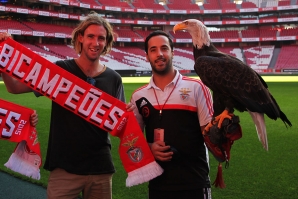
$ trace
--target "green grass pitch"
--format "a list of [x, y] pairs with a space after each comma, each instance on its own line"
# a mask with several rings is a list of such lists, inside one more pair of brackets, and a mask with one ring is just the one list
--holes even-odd
[[[270, 91], [277, 101], [281, 109], [288, 117], [294, 126], [287, 129], [281, 120], [275, 121], [265, 118], [268, 136], [269, 151], [265, 151], [258, 139], [254, 125], [248, 113], [236, 113], [240, 118], [243, 133], [243, 137], [235, 142], [232, 147], [229, 168], [223, 170], [223, 174], [226, 186], [225, 190], [212, 187], [213, 199], [277, 199], [284, 199], [297, 198], [298, 188], [298, 171], [297, 166], [298, 160], [297, 156], [298, 130], [297, 124], [298, 118], [298, 76], [265, 76]], [[16, 95], [9, 94], [6, 89], [3, 83], [0, 84], [1, 99], [7, 100], [37, 110], [39, 117], [39, 122], [37, 128], [43, 159], [44, 160], [46, 152], [49, 127], [51, 102], [48, 98], [44, 97], [37, 98], [31, 93]], [[117, 170], [113, 178], [113, 199], [147, 199], [147, 183], [128, 188], [124, 186], [127, 175], [123, 168], [118, 153], [119, 138], [115, 137], [111, 137], [113, 159]], [[41, 181], [33, 180], [8, 170], [4, 165], [15, 148], [16, 143], [0, 140], [0, 170], [7, 172], [20, 178], [46, 187], [49, 172], [41, 168]], [[129, 101], [131, 95], [134, 90], [148, 82], [149, 78], [123, 78], [126, 100]], [[216, 176], [218, 162], [210, 154], [210, 176], [212, 183]]]

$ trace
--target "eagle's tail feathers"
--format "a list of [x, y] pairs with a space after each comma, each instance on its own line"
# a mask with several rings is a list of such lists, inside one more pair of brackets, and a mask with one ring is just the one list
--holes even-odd
[[280, 112], [280, 118], [285, 124], [287, 128], [289, 126], [287, 126], [288, 124], [291, 128], [292, 124], [291, 123], [286, 116], [281, 110]]
[[264, 148], [268, 151], [268, 145], [267, 136], [266, 127], [265, 123], [264, 114], [259, 113], [255, 112], [248, 111], [250, 114], [255, 124], [258, 137], [262, 144]]

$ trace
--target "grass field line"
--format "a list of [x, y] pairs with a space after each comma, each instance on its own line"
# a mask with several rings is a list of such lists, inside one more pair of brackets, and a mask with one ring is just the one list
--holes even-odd
[[[262, 76], [263, 79], [267, 82], [298, 82], [298, 76]], [[148, 83], [150, 78], [151, 77], [122, 77], [123, 84], [124, 83]], [[194, 78], [199, 79], [199, 77], [197, 76], [191, 76]]]
[[[298, 82], [298, 76], [262, 76], [263, 79], [267, 82]], [[123, 84], [124, 83], [148, 83], [151, 77], [150, 76], [148, 77], [122, 77]], [[192, 78], [199, 79], [199, 77], [197, 76], [191, 76]], [[3, 84], [3, 81], [0, 81], [1, 84]]]

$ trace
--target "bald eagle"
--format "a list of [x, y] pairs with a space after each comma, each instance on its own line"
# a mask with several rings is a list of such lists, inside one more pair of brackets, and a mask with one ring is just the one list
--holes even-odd
[[[259, 139], [262, 143], [263, 147], [268, 150], [267, 136], [264, 115], [265, 113], [270, 119], [277, 120], [279, 117], [285, 124], [287, 126], [293, 126], [284, 113], [281, 111], [279, 106], [274, 98], [269, 91], [266, 83], [261, 76], [247, 65], [238, 59], [225, 53], [221, 52], [212, 44], [207, 27], [200, 21], [195, 19], [194, 19], [189, 19], [174, 25], [173, 32], [181, 30], [189, 32], [192, 38], [193, 44], [193, 51], [195, 64], [194, 69], [197, 74], [205, 85], [211, 89], [213, 93], [213, 104], [215, 120], [218, 121], [218, 127], [219, 129], [224, 118], [230, 118], [235, 109], [241, 112], [248, 111], [254, 121]], [[211, 125], [211, 124], [206, 127], [207, 132]]]

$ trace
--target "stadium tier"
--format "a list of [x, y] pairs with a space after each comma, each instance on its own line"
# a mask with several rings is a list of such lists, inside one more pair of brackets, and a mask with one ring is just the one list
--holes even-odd
[[175, 24], [189, 18], [199, 19], [208, 27], [211, 39], [215, 46], [221, 51], [236, 57], [258, 72], [298, 72], [298, 24], [298, 0], [243, 0], [241, 5], [231, 0], [187, 0], [183, 1], [177, 0], [56, 0], [16, 1], [12, 0], [5, 3], [0, 4], [0, 32], [8, 32], [13, 35], [13, 38], [42, 56], [52, 61], [60, 59], [69, 59], [78, 57], [71, 46], [71, 34], [73, 29], [92, 9], [105, 18], [113, 25], [115, 34], [115, 44], [110, 54], [102, 57], [101, 61], [108, 66], [116, 70], [151, 71], [150, 65], [146, 61], [143, 43], [149, 33], [155, 30], [162, 30], [169, 33], [174, 42], [174, 50], [175, 56], [173, 62], [177, 69], [183, 71], [193, 71], [192, 39], [188, 32], [173, 32], [172, 29]]

